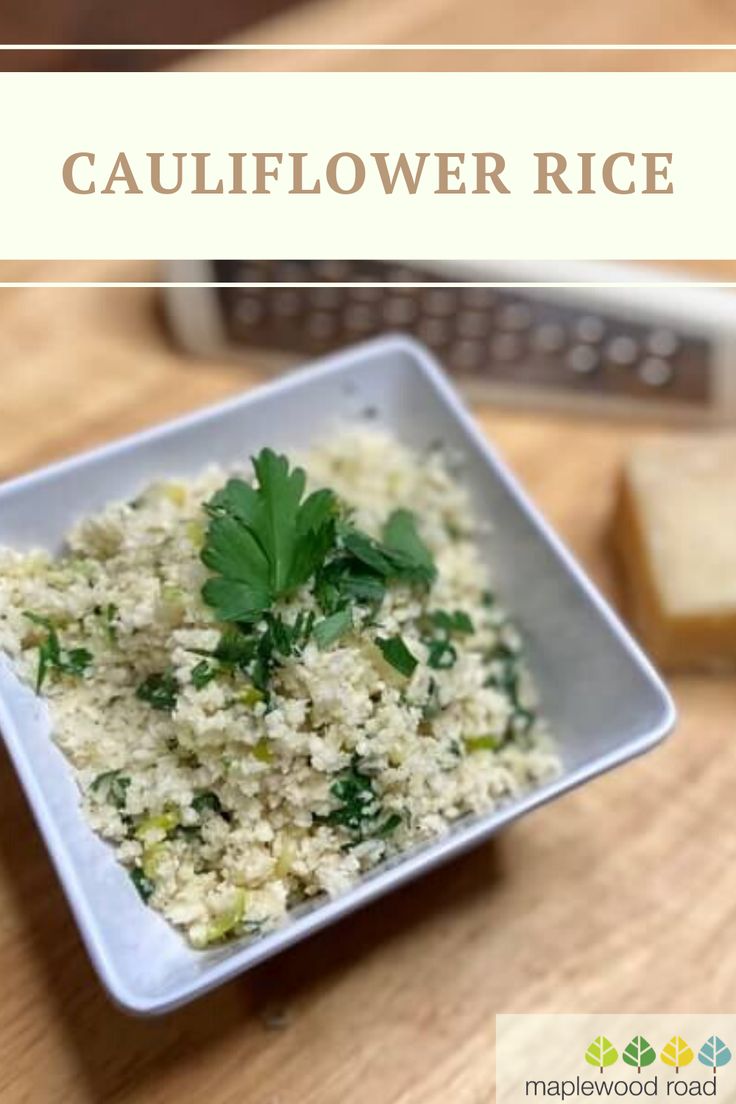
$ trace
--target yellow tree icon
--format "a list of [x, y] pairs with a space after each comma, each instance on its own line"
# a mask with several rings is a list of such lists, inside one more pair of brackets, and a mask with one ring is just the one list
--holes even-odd
[[694, 1060], [694, 1052], [681, 1036], [673, 1036], [663, 1049], [660, 1056], [662, 1062], [667, 1065], [675, 1068], [675, 1072], [679, 1073], [680, 1067], [688, 1065]]

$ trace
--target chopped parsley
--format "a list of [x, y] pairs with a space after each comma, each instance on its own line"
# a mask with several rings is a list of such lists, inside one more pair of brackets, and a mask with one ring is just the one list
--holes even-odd
[[119, 809], [125, 808], [127, 791], [131, 783], [131, 779], [119, 770], [111, 770], [102, 773], [95, 778], [91, 784], [90, 790]]
[[83, 677], [88, 671], [93, 659], [92, 654], [85, 648], [62, 649], [58, 632], [51, 620], [27, 610], [24, 616], [35, 625], [46, 630], [46, 634], [38, 646], [38, 663], [36, 681], [36, 693], [40, 693], [47, 675], [51, 671], [77, 678]]
[[153, 883], [145, 874], [141, 866], [135, 866], [130, 871], [130, 878], [144, 903], [148, 902], [154, 891], [155, 887]]
[[453, 644], [446, 638], [439, 639], [431, 639], [427, 642], [428, 648], [427, 664], [434, 669], [448, 669], [454, 666], [457, 658], [457, 651]]
[[210, 683], [218, 675], [218, 666], [203, 659], [191, 670], [191, 681], [196, 690], [200, 690]]
[[359, 758], [354, 755], [350, 767], [330, 786], [330, 793], [339, 803], [336, 808], [326, 815], [313, 817], [316, 823], [342, 828], [352, 835], [354, 844], [372, 836], [385, 837], [395, 830], [401, 822], [401, 817], [396, 813], [392, 813], [384, 821], [381, 804], [375, 791], [371, 777], [361, 771]]
[[347, 607], [337, 611], [314, 625], [313, 633], [315, 641], [320, 649], [325, 649], [334, 643], [352, 628], [353, 622], [351, 609]]
[[457, 651], [450, 638], [454, 635], [472, 635], [475, 630], [472, 620], [464, 611], [456, 610], [452, 613], [445, 610], [435, 610], [422, 619], [429, 632], [422, 638], [428, 649], [427, 663], [431, 668], [439, 670], [452, 668], [457, 660]]
[[271, 652], [286, 657], [299, 652], [309, 638], [314, 625], [315, 618], [313, 612], [300, 611], [295, 620], [289, 623], [277, 614], [270, 613], [266, 615], [267, 628], [266, 633], [270, 636], [269, 647]]
[[200, 815], [205, 811], [210, 811], [222, 815], [223, 809], [217, 794], [211, 791], [201, 791], [192, 799], [192, 806]]
[[384, 837], [388, 836], [401, 824], [402, 818], [398, 813], [392, 813], [387, 818], [372, 834], [375, 836]]
[[409, 650], [401, 636], [396, 635], [385, 638], [377, 637], [375, 642], [381, 651], [385, 660], [405, 677], [410, 678], [419, 663]]
[[386, 585], [385, 578], [353, 556], [343, 553], [324, 565], [316, 576], [314, 589], [317, 600], [323, 613], [328, 616], [350, 603], [379, 607], [385, 595]]
[[505, 734], [506, 740], [528, 733], [536, 720], [537, 712], [523, 704], [521, 700], [521, 683], [523, 667], [523, 658], [521, 652], [505, 643], [499, 642], [486, 658], [489, 666], [489, 673], [483, 685], [499, 690], [510, 699], [513, 709]]
[[455, 610], [452, 614], [444, 610], [435, 610], [428, 615], [429, 622], [436, 628], [443, 631], [448, 635], [454, 634], [461, 635], [470, 635], [474, 633], [474, 625], [468, 614], [460, 610]]
[[138, 687], [136, 691], [136, 697], [140, 700], [148, 703], [153, 709], [163, 712], [173, 712], [177, 702], [179, 688], [176, 679], [171, 671], [150, 674]]
[[520, 656], [505, 645], [499, 644], [491, 653], [489, 657], [489, 672], [484, 685], [503, 691], [510, 698], [513, 705], [518, 708], [520, 704], [519, 699], [521, 671]]

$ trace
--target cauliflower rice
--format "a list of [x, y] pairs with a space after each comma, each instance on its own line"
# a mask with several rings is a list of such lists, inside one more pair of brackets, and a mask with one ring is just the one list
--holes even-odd
[[[200, 948], [236, 936], [261, 934], [279, 924], [292, 906], [321, 894], [339, 895], [377, 863], [443, 833], [462, 815], [483, 813], [559, 772], [559, 760], [538, 715], [518, 633], [490, 592], [467, 499], [439, 449], [420, 456], [376, 429], [349, 427], [303, 457], [309, 489], [330, 488], [347, 523], [378, 541], [393, 511], [413, 518], [421, 541], [409, 551], [431, 555], [434, 574], [421, 585], [411, 578], [367, 578], [384, 593], [354, 596], [320, 636], [317, 626], [328, 618], [313, 578], [275, 599], [269, 613], [245, 626], [226, 625], [202, 592], [213, 571], [201, 560], [213, 511], [204, 508], [231, 475], [212, 468], [195, 480], [152, 484], [134, 502], [114, 504], [73, 528], [62, 556], [0, 550], [0, 648], [49, 702], [54, 738], [73, 766], [89, 822], [114, 848], [142, 896]], [[266, 677], [255, 660], [234, 662], [223, 642], [261, 640], [271, 624]], [[292, 635], [291, 643], [278, 644], [276, 621]]]

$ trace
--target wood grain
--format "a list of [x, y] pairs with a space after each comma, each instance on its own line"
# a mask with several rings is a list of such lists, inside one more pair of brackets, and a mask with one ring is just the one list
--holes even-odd
[[[154, 1021], [131, 1020], [110, 1006], [90, 967], [10, 766], [0, 754], [0, 1096], [3, 1104], [120, 1101], [153, 1104], [483, 1104], [493, 1099], [494, 1014], [499, 1011], [729, 1011], [736, 986], [736, 957], [728, 947], [736, 897], [729, 875], [736, 853], [732, 784], [736, 768], [736, 683], [730, 678], [680, 678], [672, 685], [682, 714], [676, 735], [658, 751], [533, 814], [490, 843], [176, 1014]], [[262, 364], [195, 363], [181, 356], [164, 336], [156, 293], [148, 289], [84, 290], [0, 290], [0, 474], [3, 478], [237, 391], [257, 380]], [[606, 534], [620, 458], [646, 427], [507, 413], [485, 408], [478, 416], [555, 525], [605, 591], [617, 595]], [[395, 0], [313, 4], [266, 31], [277, 42], [290, 30], [316, 40], [349, 38], [421, 40], [524, 37], [641, 38], [661, 28], [660, 3], [588, 4], [586, 27], [573, 0], [556, 5], [554, 27], [546, 0], [490, 9], [469, 0]], [[690, 0], [668, 5], [668, 38], [734, 39], [733, 15]], [[148, 279], [156, 266], [111, 262], [103, 266], [5, 265], [2, 278]]]

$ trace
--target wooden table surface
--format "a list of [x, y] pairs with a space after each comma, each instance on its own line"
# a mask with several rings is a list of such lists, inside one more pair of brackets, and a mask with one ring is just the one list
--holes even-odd
[[[659, 750], [528, 817], [485, 846], [177, 1013], [152, 1022], [130, 1019], [110, 1006], [90, 966], [5, 754], [0, 755], [0, 1098], [3, 1104], [118, 1101], [166, 1104], [479, 1104], [493, 1099], [494, 1014], [499, 1011], [731, 1011], [736, 978], [730, 926], [736, 910], [733, 780], [736, 769], [736, 680], [691, 677], [672, 683], [682, 717], [676, 735]], [[232, 393], [257, 379], [256, 365], [188, 362], [163, 336], [154, 290], [0, 290], [0, 479]], [[615, 481], [623, 454], [647, 427], [484, 410], [478, 415], [543, 509], [606, 592], [617, 596], [606, 535]], [[492, 11], [471, 1], [351, 0], [307, 6], [268, 30], [272, 40], [489, 39], [642, 39], [656, 35], [661, 3], [590, 4], [591, 28], [574, 21], [580, 5], [571, 0], [555, 5], [555, 31], [550, 30], [547, 0], [529, 3], [525, 22], [518, 5]], [[668, 6], [668, 38], [735, 40], [736, 20], [717, 24], [714, 6], [683, 0]], [[75, 279], [148, 279], [156, 273], [152, 265], [68, 265], [62, 274]], [[41, 264], [3, 266], [2, 278], [56, 278], [60, 267]]]

